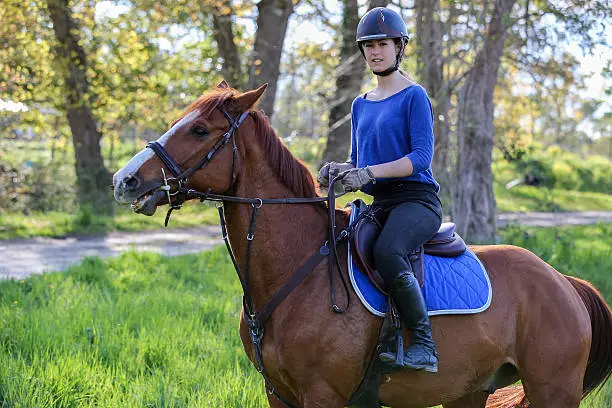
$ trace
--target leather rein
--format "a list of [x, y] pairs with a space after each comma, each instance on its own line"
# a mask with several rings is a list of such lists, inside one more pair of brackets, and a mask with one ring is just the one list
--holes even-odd
[[[332, 308], [335, 313], [345, 313], [350, 305], [350, 292], [342, 273], [336, 245], [350, 235], [351, 227], [344, 230], [337, 236], [335, 218], [335, 197], [333, 187], [336, 179], [330, 180], [328, 196], [311, 198], [249, 198], [230, 195], [235, 191], [237, 147], [235, 133], [250, 112], [244, 112], [235, 120], [222, 106], [217, 107], [224, 114], [230, 126], [228, 130], [206, 155], [190, 168], [183, 172], [181, 167], [167, 152], [161, 144], [155, 141], [147, 144], [172, 174], [168, 179], [162, 167], [164, 184], [157, 189], [165, 191], [170, 206], [164, 223], [167, 227], [172, 211], [181, 207], [186, 200], [198, 198], [202, 201], [219, 201], [218, 209], [223, 239], [243, 289], [243, 299], [244, 317], [255, 352], [257, 371], [263, 376], [268, 392], [288, 407], [295, 407], [277, 392], [270, 379], [264, 372], [263, 355], [263, 340], [265, 323], [274, 311], [282, 302], [312, 271], [324, 258], [328, 257], [328, 270]], [[252, 294], [249, 285], [251, 249], [254, 238], [258, 212], [264, 204], [317, 204], [327, 201], [329, 212], [328, 239], [298, 269], [259, 310], [255, 310]], [[213, 194], [210, 188], [206, 193], [187, 188], [188, 178], [197, 171], [206, 167], [223, 147], [232, 141], [233, 156], [230, 186], [224, 194]], [[252, 208], [250, 226], [246, 237], [247, 241], [246, 259], [243, 274], [241, 272], [229, 242], [224, 214], [224, 202], [250, 204]], [[347, 296], [346, 306], [342, 308], [337, 305], [333, 281], [334, 263], [336, 267]]]

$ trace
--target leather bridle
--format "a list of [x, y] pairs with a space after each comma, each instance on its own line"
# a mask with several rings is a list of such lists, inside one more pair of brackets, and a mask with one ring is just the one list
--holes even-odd
[[[264, 370], [262, 353], [265, 322], [282, 302], [310, 273], [323, 259], [328, 258], [328, 271], [330, 283], [332, 310], [336, 313], [346, 313], [350, 304], [350, 292], [341, 270], [336, 244], [347, 238], [352, 233], [352, 225], [336, 236], [334, 183], [337, 179], [330, 179], [328, 197], [300, 198], [250, 198], [233, 196], [236, 180], [236, 164], [237, 150], [235, 133], [248, 115], [248, 111], [242, 113], [236, 121], [222, 106], [217, 107], [224, 114], [230, 126], [227, 132], [219, 139], [208, 153], [193, 166], [183, 172], [180, 166], [157, 141], [148, 143], [146, 147], [151, 149], [174, 176], [167, 179], [162, 167], [164, 184], [157, 189], [166, 192], [170, 208], [166, 216], [166, 227], [173, 209], [179, 209], [188, 198], [197, 198], [203, 201], [233, 202], [238, 203], [251, 204], [252, 212], [249, 230], [246, 238], [248, 239], [244, 272], [241, 272], [228, 239], [224, 214], [223, 205], [218, 206], [223, 239], [227, 248], [243, 289], [243, 299], [244, 317], [255, 352], [257, 370], [264, 378], [269, 393], [275, 395], [286, 407], [294, 407], [291, 403], [278, 393]], [[300, 267], [259, 310], [255, 310], [252, 296], [249, 286], [250, 262], [251, 247], [255, 234], [256, 219], [260, 208], [265, 204], [292, 204], [321, 203], [328, 202], [329, 216], [328, 238], [322, 246], [303, 263]], [[206, 193], [187, 188], [188, 178], [197, 171], [206, 167], [219, 152], [231, 139], [233, 146], [233, 158], [230, 185], [225, 194], [213, 194], [210, 188]], [[339, 307], [336, 303], [332, 272], [335, 263], [347, 296], [347, 302], [344, 308]], [[171, 184], [175, 184], [173, 192]]]
[[234, 134], [247, 116], [249, 112], [244, 112], [236, 121], [223, 107], [218, 107], [230, 124], [230, 128], [217, 143], [213, 146], [209, 152], [205, 155], [193, 166], [183, 172], [180, 166], [168, 153], [160, 143], [156, 141], [148, 143], [146, 147], [152, 149], [172, 174], [174, 178], [165, 178], [165, 184], [167, 185], [169, 181], [177, 184], [177, 191], [186, 185], [190, 176], [197, 171], [206, 167], [223, 147], [231, 141], [233, 142], [233, 149], [232, 170], [230, 184], [228, 191], [232, 192], [236, 179], [236, 166], [237, 148]]

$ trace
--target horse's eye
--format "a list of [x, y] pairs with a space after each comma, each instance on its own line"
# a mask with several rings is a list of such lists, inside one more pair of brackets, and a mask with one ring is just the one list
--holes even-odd
[[195, 126], [192, 130], [193, 133], [197, 136], [204, 136], [208, 135], [208, 130], [205, 128], [201, 126]]

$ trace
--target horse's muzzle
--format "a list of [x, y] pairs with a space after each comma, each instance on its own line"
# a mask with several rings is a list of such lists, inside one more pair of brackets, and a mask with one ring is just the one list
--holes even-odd
[[141, 195], [144, 193], [139, 191], [142, 184], [138, 178], [133, 175], [128, 175], [123, 177], [119, 179], [120, 175], [117, 172], [113, 177], [114, 197], [116, 201], [122, 204], [126, 204], [130, 203]]

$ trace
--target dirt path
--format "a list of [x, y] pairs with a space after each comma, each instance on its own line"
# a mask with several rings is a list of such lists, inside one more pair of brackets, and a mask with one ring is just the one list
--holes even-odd
[[[79, 237], [71, 237], [62, 239], [48, 238], [37, 238], [24, 240], [0, 241], [0, 279], [22, 279], [30, 275], [62, 270], [88, 256], [108, 257], [117, 255], [125, 250], [150, 251], [169, 256], [203, 251], [222, 243], [219, 226], [205, 226], [197, 228], [149, 231], [126, 233], [111, 233], [99, 236]], [[600, 222], [612, 223], [612, 211], [591, 211], [585, 212], [551, 213], [507, 213], [498, 215], [498, 227], [512, 223], [530, 226], [546, 226], [590, 224]]]
[[76, 263], [89, 256], [109, 257], [119, 255], [122, 251], [130, 250], [155, 252], [169, 256], [198, 252], [209, 249], [221, 242], [220, 228], [216, 226], [206, 226], [197, 228], [173, 230], [160, 230], [136, 232], [118, 232], [95, 236], [71, 237], [59, 239], [55, 238], [40, 238], [5, 241], [0, 241], [0, 279], [12, 278], [21, 279], [33, 274], [62, 270]]

